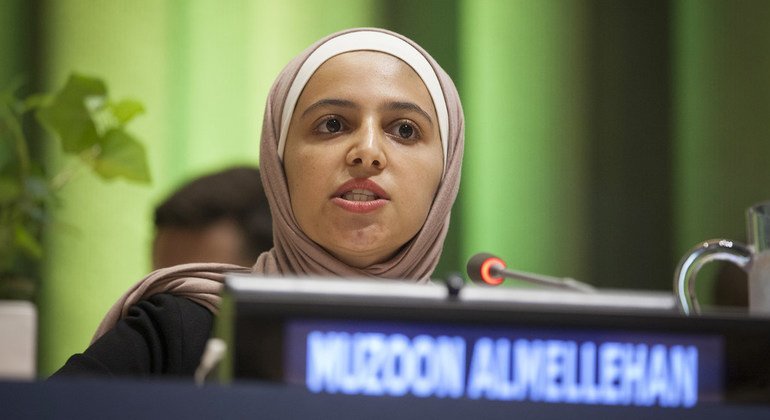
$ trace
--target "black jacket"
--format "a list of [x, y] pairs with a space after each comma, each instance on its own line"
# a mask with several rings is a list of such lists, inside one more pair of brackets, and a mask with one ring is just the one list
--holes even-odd
[[74, 355], [51, 377], [92, 376], [124, 376], [145, 377], [161, 375], [191, 377], [198, 365], [213, 326], [213, 314], [205, 308], [185, 298], [168, 294], [159, 294], [139, 302], [130, 308], [126, 317], [119, 321], [117, 325], [86, 349], [83, 353]]

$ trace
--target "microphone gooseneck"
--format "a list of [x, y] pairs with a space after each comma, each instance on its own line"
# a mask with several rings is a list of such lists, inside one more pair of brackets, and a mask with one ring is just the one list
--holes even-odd
[[595, 288], [587, 284], [571, 278], [560, 278], [531, 273], [509, 270], [503, 260], [489, 253], [478, 253], [470, 258], [466, 266], [467, 273], [471, 280], [478, 284], [494, 285], [495, 286], [501, 284], [505, 278], [516, 279], [543, 286], [558, 288], [590, 293], [595, 292]]

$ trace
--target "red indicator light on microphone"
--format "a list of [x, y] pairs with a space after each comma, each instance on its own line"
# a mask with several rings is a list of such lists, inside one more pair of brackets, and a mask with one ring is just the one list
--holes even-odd
[[504, 281], [504, 277], [496, 277], [492, 276], [491, 271], [492, 267], [496, 266], [500, 266], [500, 268], [506, 268], [505, 263], [500, 259], [496, 257], [490, 257], [483, 261], [480, 268], [480, 272], [482, 280], [487, 284], [496, 286], [500, 284]]

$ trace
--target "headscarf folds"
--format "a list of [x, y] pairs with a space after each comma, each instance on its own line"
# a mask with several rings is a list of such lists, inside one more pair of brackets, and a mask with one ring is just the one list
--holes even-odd
[[[270, 90], [264, 115], [260, 155], [260, 168], [273, 219], [274, 249], [260, 256], [253, 269], [257, 273], [284, 275], [308, 275], [405, 279], [420, 282], [428, 281], [439, 260], [448, 229], [451, 208], [458, 192], [464, 140], [464, 120], [459, 96], [451, 79], [431, 56], [412, 41], [398, 34], [381, 29], [366, 28], [346, 30], [329, 36], [312, 45], [285, 67]], [[289, 122], [299, 94], [315, 70], [328, 58], [350, 51], [379, 51], [395, 56], [410, 65], [422, 79], [432, 97], [439, 119], [443, 148], [445, 165], [442, 179], [423, 228], [390, 260], [361, 269], [350, 266], [340, 261], [307, 237], [297, 223], [292, 212], [287, 183], [281, 157]]]

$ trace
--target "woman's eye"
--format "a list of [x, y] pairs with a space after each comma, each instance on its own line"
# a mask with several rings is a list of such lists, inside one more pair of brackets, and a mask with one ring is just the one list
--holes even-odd
[[328, 117], [319, 123], [316, 129], [318, 132], [326, 134], [333, 134], [342, 131], [344, 127], [343, 123], [340, 118], [334, 117]]
[[341, 130], [341, 124], [339, 120], [335, 118], [330, 118], [332, 119], [328, 119], [325, 123], [325, 127], [327, 131], [331, 133], [335, 133]]
[[399, 127], [399, 135], [403, 138], [409, 138], [413, 135], [414, 131], [413, 127], [407, 124], [401, 124]]
[[395, 124], [391, 130], [391, 134], [403, 140], [415, 140], [420, 138], [420, 134], [419, 130], [413, 123], [409, 122], [400, 122]]

